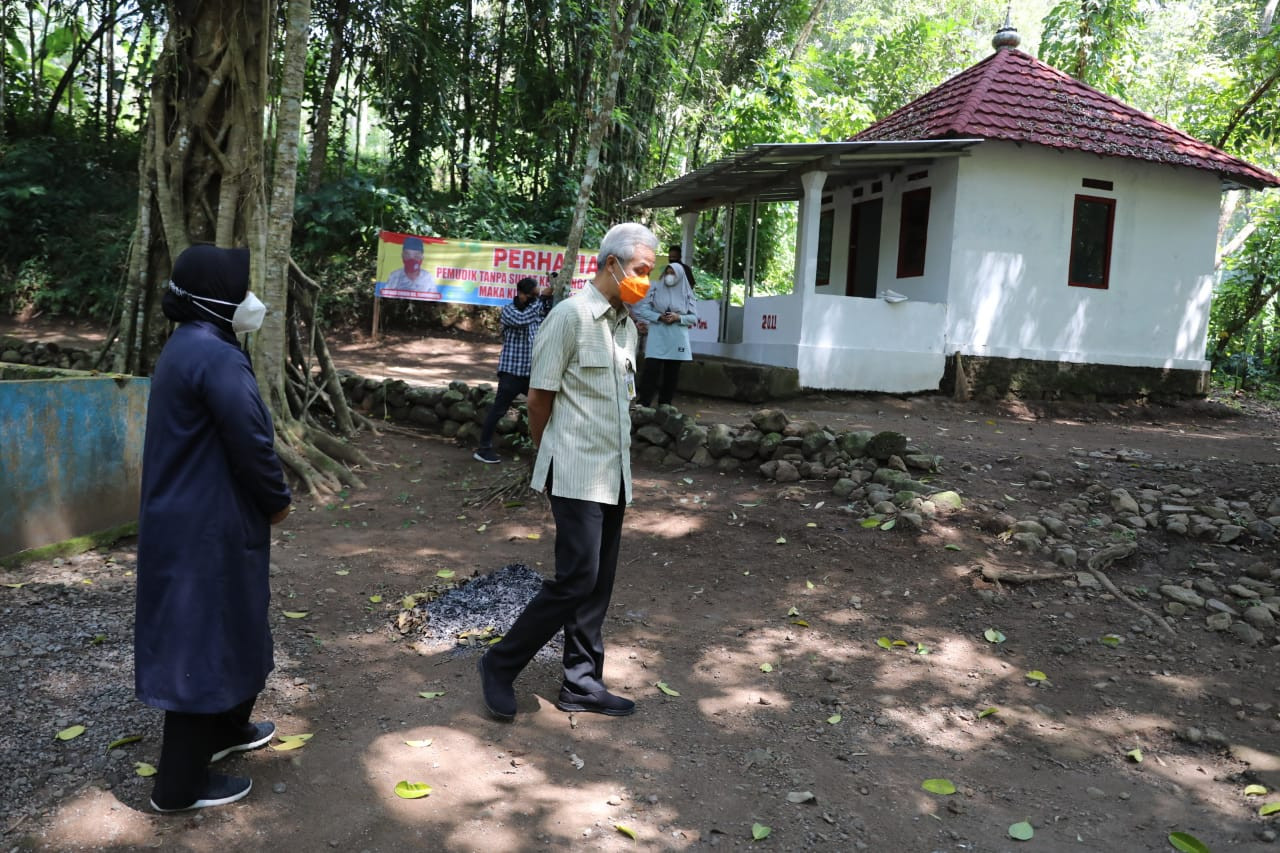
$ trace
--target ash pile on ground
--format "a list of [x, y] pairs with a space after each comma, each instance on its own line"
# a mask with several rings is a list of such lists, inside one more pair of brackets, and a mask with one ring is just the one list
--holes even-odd
[[[421, 629], [419, 642], [429, 645], [457, 646], [460, 651], [474, 644], [481, 647], [489, 644], [484, 634], [471, 645], [459, 639], [460, 635], [492, 628], [487, 637], [496, 637], [506, 632], [524, 608], [540, 590], [543, 580], [539, 573], [522, 563], [513, 563], [489, 574], [479, 576], [423, 605], [427, 618]], [[563, 642], [562, 634], [558, 634], [536, 655], [537, 660], [560, 660]]]

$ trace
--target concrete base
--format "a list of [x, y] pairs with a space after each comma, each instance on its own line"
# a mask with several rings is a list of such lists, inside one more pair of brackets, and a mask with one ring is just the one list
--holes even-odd
[[53, 368], [3, 364], [0, 373], [11, 381], [0, 381], [0, 479], [5, 495], [0, 501], [0, 557], [125, 524], [137, 520], [144, 430], [150, 379], [125, 376], [107, 376]]
[[[1080, 401], [1149, 399], [1170, 400], [1205, 396], [1210, 388], [1208, 371], [1168, 369], [1101, 364], [1085, 364], [1034, 360], [964, 356], [962, 369], [968, 399], [991, 399], [1009, 396], [1032, 400], [1071, 400]], [[956, 387], [956, 361], [953, 355], [948, 359], [940, 390], [954, 395]]]
[[798, 369], [755, 364], [711, 356], [700, 356], [681, 368], [678, 391], [755, 403], [798, 396], [801, 392]]

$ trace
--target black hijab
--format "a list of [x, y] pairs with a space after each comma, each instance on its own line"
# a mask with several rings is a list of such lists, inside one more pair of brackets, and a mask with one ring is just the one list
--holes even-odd
[[243, 300], [249, 289], [250, 253], [248, 249], [225, 249], [210, 245], [194, 245], [182, 252], [174, 263], [171, 281], [189, 294], [221, 300], [230, 304], [194, 300], [174, 292], [172, 288], [166, 287], [162, 300], [162, 310], [166, 317], [176, 322], [209, 321], [228, 332], [232, 331], [231, 319], [237, 304]]

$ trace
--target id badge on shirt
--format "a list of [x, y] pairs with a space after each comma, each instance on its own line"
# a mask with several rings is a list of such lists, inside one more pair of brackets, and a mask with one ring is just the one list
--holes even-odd
[[625, 363], [625, 375], [626, 387], [629, 401], [635, 399], [637, 395], [636, 382], [636, 376], [634, 368], [629, 359]]

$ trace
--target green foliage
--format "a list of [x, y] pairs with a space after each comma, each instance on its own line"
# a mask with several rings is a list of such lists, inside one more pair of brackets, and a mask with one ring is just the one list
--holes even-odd
[[1096, 88], [1115, 95], [1123, 95], [1138, 59], [1137, 35], [1144, 22], [1136, 0], [1061, 0], [1045, 18], [1039, 57], [1047, 63]]
[[72, 135], [26, 138], [0, 149], [0, 305], [11, 313], [27, 310], [107, 319], [111, 311], [123, 276], [130, 235], [136, 215], [136, 179], [133, 170], [137, 150], [110, 155], [91, 142]]

